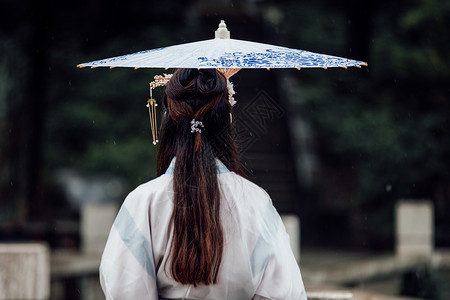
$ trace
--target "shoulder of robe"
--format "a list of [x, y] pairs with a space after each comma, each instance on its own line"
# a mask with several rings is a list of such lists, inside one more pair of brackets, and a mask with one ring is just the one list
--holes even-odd
[[263, 188], [249, 180], [233, 172], [228, 175], [223, 176], [223, 180], [221, 182], [232, 187], [232, 191], [235, 196], [240, 195], [248, 201], [243, 202], [253, 206], [258, 204], [265, 208], [269, 203], [271, 206], [272, 202], [270, 196]]
[[172, 177], [164, 174], [160, 176], [140, 185], [128, 194], [124, 202], [124, 205], [135, 205], [138, 203], [146, 203], [152, 199], [155, 199], [164, 194], [166, 194], [172, 190]]

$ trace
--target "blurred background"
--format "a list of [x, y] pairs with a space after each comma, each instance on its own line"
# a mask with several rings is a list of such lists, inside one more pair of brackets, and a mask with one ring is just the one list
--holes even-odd
[[[83, 211], [90, 205], [119, 206], [128, 192], [138, 185], [155, 177], [156, 147], [152, 145], [146, 102], [148, 98], [148, 84], [154, 76], [171, 70], [137, 69], [76, 69], [78, 63], [165, 46], [212, 38], [220, 20], [225, 20], [232, 37], [367, 61], [369, 66], [360, 69], [242, 70], [232, 78], [236, 93], [235, 117], [242, 157], [249, 179], [266, 189], [280, 213], [298, 216], [301, 223], [301, 253], [361, 253], [375, 255], [396, 252], [396, 208], [400, 200], [421, 203], [428, 202], [432, 208], [432, 251], [450, 247], [450, 122], [450, 0], [344, 1], [319, 0], [313, 1], [220, 0], [212, 1], [66, 1], [0, 0], [0, 242], [46, 241], [52, 251], [67, 250], [80, 251], [83, 246]], [[448, 268], [415, 266], [398, 274], [398, 284], [394, 293], [431, 299], [444, 299], [448, 289]], [[80, 290], [78, 281], [69, 281], [65, 288]], [[356, 280], [343, 283], [347, 287], [360, 286]], [[409, 288], [426, 285], [420, 292]], [[424, 292], [429, 286], [440, 293]], [[52, 270], [53, 282], [58, 278]]]

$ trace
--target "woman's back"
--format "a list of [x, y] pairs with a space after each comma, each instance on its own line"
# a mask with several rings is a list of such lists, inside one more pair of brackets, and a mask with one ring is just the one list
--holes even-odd
[[219, 271], [217, 283], [213, 285], [182, 285], [175, 281], [166, 271], [164, 267], [166, 262], [170, 257], [169, 253], [172, 236], [170, 221], [173, 209], [173, 170], [170, 166], [166, 173], [158, 178], [140, 186], [127, 197], [115, 222], [106, 246], [100, 270], [102, 285], [106, 294], [112, 299], [206, 299], [251, 299], [258, 296], [273, 299], [306, 299], [302, 280], [297, 264], [289, 246], [289, 239], [279, 216], [274, 208], [268, 195], [261, 188], [233, 172], [228, 171], [225, 166], [218, 161], [218, 176], [221, 195], [221, 219], [224, 230], [224, 245], [222, 261]]
[[217, 70], [180, 69], [175, 72], [168, 83], [164, 95], [164, 117], [161, 125], [160, 144], [157, 161], [157, 178], [135, 189], [126, 199], [111, 230], [101, 261], [100, 274], [103, 289], [108, 299], [259, 299], [306, 299], [300, 272], [289, 245], [289, 239], [279, 216], [274, 208], [268, 195], [260, 188], [244, 178], [235, 141], [231, 115], [233, 102], [227, 87], [227, 78]]

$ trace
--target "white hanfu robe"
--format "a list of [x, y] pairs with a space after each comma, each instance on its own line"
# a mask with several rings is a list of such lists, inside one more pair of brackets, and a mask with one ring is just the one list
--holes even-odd
[[118, 214], [111, 230], [101, 259], [100, 272], [101, 285], [107, 299], [196, 299], [231, 300], [272, 299], [306, 300], [306, 295], [299, 268], [291, 250], [287, 233], [279, 215], [273, 206], [270, 197], [263, 189], [226, 168], [221, 162], [217, 160], [218, 178], [221, 195], [221, 217], [224, 233], [224, 244], [223, 255], [218, 275], [218, 282], [213, 285], [182, 285], [171, 278], [169, 271], [165, 271], [164, 266], [167, 260], [172, 237], [172, 229], [170, 222], [173, 209], [173, 177], [174, 159], [166, 173], [138, 187], [127, 196]]

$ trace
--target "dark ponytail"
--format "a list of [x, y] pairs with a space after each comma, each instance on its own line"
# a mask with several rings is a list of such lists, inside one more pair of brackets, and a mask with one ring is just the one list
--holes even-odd
[[[160, 145], [157, 161], [157, 176], [161, 175], [168, 167], [172, 158], [176, 157], [173, 182], [174, 190], [174, 209], [172, 214], [173, 238], [170, 247], [170, 273], [174, 279], [182, 284], [213, 284], [217, 282], [217, 276], [222, 258], [224, 238], [220, 217], [220, 197], [215, 158], [220, 159], [229, 170], [242, 174], [241, 166], [230, 120], [231, 106], [228, 100], [227, 84], [224, 76], [214, 69], [179, 69], [173, 75], [166, 88], [164, 98], [165, 112], [161, 126]], [[202, 122], [201, 132], [191, 132], [191, 120]]]

